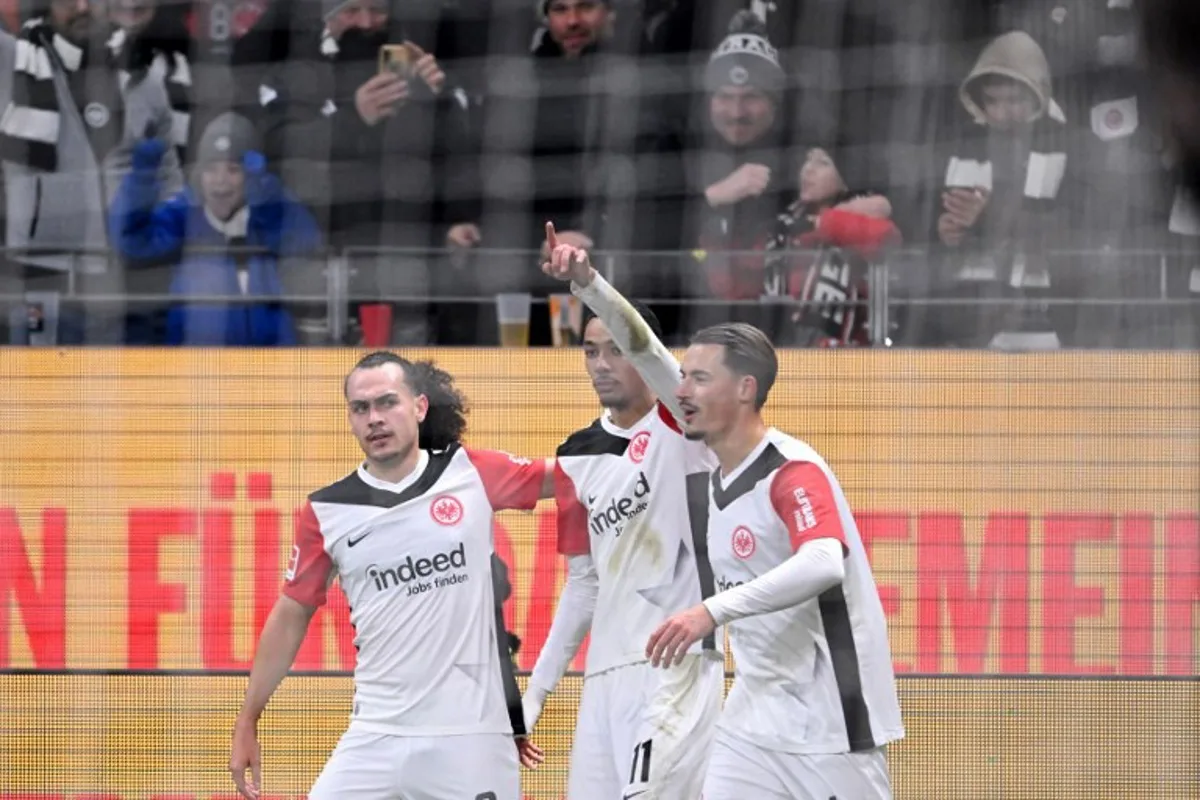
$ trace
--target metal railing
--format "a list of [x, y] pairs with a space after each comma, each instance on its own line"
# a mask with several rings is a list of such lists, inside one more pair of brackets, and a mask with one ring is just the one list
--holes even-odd
[[[480, 248], [465, 252], [446, 249], [354, 247], [280, 259], [285, 291], [271, 296], [236, 294], [181, 294], [126, 290], [130, 278], [155, 270], [169, 273], [173, 264], [140, 265], [121, 261], [109, 251], [0, 248], [8, 268], [9, 284], [0, 283], [0, 307], [20, 303], [29, 295], [21, 286], [31, 273], [43, 284], [49, 283], [65, 302], [91, 306], [162, 307], [184, 303], [246, 305], [270, 302], [324, 309], [324, 324], [331, 342], [345, 341], [353, 307], [358, 303], [491, 305], [499, 291], [527, 291], [531, 283], [549, 284], [536, 269], [541, 257], [539, 251]], [[1137, 283], [1139, 292], [1055, 295], [1038, 291], [1034, 296], [946, 297], [935, 283], [908, 280], [915, 269], [928, 279], [940, 257], [918, 248], [906, 248], [866, 266], [867, 299], [858, 302], [802, 301], [787, 297], [726, 300], [708, 296], [697, 286], [683, 296], [644, 297], [659, 306], [757, 307], [769, 302], [801, 307], [856, 306], [866, 308], [870, 342], [878, 347], [890, 344], [897, 313], [907, 309], [950, 307], [1195, 309], [1196, 325], [1200, 329], [1200, 255], [1160, 250], [1052, 250], [1037, 254], [1054, 269], [1066, 261], [1097, 260], [1118, 264], [1126, 273], [1118, 284]], [[510, 285], [495, 286], [496, 292], [396, 292], [361, 289], [380, 282], [370, 272], [391, 261], [435, 271], [456, 263], [469, 283], [469, 271], [499, 260], [527, 265], [527, 274], [513, 270]], [[702, 267], [695, 252], [610, 250], [593, 252], [593, 265], [612, 282], [622, 289], [641, 264], [652, 264], [652, 270], [669, 263], [691, 284], [703, 284]], [[286, 290], [288, 270], [309, 270], [307, 283], [324, 291], [295, 292]], [[184, 255], [210, 253], [250, 255], [271, 255], [257, 248], [188, 248]], [[70, 268], [58, 271], [22, 262], [47, 256], [66, 257]], [[706, 255], [718, 259], [763, 258], [763, 251], [724, 251]], [[105, 274], [78, 269], [80, 260], [104, 258], [109, 266]], [[775, 253], [789, 258], [816, 257], [820, 250], [795, 250]], [[548, 299], [535, 293], [531, 303], [544, 306]], [[1190, 280], [1175, 280], [1190, 271]]]

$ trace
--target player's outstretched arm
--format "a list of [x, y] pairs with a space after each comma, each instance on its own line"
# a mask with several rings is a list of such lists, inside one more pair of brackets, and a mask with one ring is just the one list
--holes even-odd
[[703, 604], [718, 626], [747, 617], [771, 613], [802, 604], [841, 583], [845, 577], [843, 545], [840, 540], [831, 537], [808, 540], [789, 559], [755, 579], [708, 598]]
[[510, 510], [533, 510], [540, 500], [554, 496], [554, 480], [555, 458], [531, 459], [500, 451], [466, 448], [468, 457], [480, 476], [493, 511]]
[[558, 242], [553, 224], [547, 221], [546, 232], [550, 260], [541, 266], [545, 273], [560, 280], [571, 280], [572, 290], [606, 325], [617, 343], [647, 383], [677, 420], [682, 420], [682, 412], [675, 397], [675, 391], [680, 382], [680, 367], [678, 362], [627, 300], [592, 267], [586, 250]]
[[653, 633], [647, 645], [646, 654], [653, 667], [679, 664], [691, 645], [714, 631], [717, 627], [742, 618], [775, 612], [795, 606], [817, 597], [825, 591], [841, 583], [844, 578], [843, 546], [840, 540], [833, 538], [820, 538], [805, 542], [794, 555], [778, 566], [753, 580], [710, 597], [697, 606], [672, 616]]
[[779, 521], [786, 527], [794, 554], [785, 561], [752, 581], [709, 598], [704, 605], [718, 625], [749, 616], [769, 613], [798, 605], [841, 583], [845, 576], [844, 559], [847, 552], [845, 536], [832, 483], [828, 475], [813, 462], [791, 461], [780, 468], [772, 478], [769, 493], [770, 502]]
[[532, 732], [541, 714], [545, 701], [558, 685], [590, 629], [599, 590], [598, 575], [591, 555], [568, 555], [568, 578], [559, 599], [548, 635], [533, 670], [522, 700], [527, 730]]
[[[261, 755], [257, 735], [257, 724], [270, 699], [288, 672], [305, 637], [315, 610], [283, 594], [278, 600], [266, 621], [259, 641], [242, 708], [235, 723], [229, 769], [240, 794], [249, 800], [256, 800], [262, 790], [261, 775]], [[251, 771], [251, 780], [246, 779], [247, 770]]]
[[845, 576], [846, 539], [830, 477], [819, 467], [811, 462], [791, 461], [778, 470], [772, 479], [769, 494], [770, 503], [781, 523], [785, 526], [794, 551], [792, 556], [757, 578], [706, 599], [703, 603], [670, 618], [655, 631], [647, 645], [647, 657], [654, 666], [678, 663], [691, 644], [709, 634], [717, 627], [741, 618], [770, 613], [804, 603], [842, 582]]

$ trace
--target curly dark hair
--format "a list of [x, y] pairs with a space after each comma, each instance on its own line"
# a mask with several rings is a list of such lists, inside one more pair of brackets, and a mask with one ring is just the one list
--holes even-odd
[[466, 398], [456, 386], [452, 375], [436, 366], [433, 361], [411, 361], [389, 351], [375, 351], [361, 358], [347, 376], [344, 382], [344, 396], [347, 391], [349, 377], [358, 370], [379, 368], [387, 364], [394, 364], [402, 367], [406, 383], [414, 395], [424, 395], [428, 401], [428, 410], [424, 420], [419, 424], [418, 447], [427, 450], [443, 450], [454, 444], [459, 443], [467, 427], [466, 416], [469, 410]]

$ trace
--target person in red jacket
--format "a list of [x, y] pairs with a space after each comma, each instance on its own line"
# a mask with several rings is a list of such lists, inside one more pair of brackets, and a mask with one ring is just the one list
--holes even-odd
[[891, 219], [891, 205], [884, 196], [870, 192], [849, 190], [829, 153], [819, 148], [810, 149], [799, 172], [800, 196], [777, 220], [775, 230], [767, 242], [763, 268], [764, 296], [790, 296], [802, 304], [791, 312], [787, 323], [776, 331], [777, 346], [832, 346], [869, 344], [865, 303], [868, 264], [886, 247], [901, 243], [901, 234]]
[[751, 300], [763, 298], [792, 298], [802, 305], [786, 304], [783, 316], [765, 324], [775, 344], [786, 347], [868, 345], [865, 304], [867, 267], [883, 248], [900, 243], [900, 232], [891, 219], [891, 205], [885, 197], [875, 192], [849, 190], [829, 152], [819, 148], [809, 149], [798, 173], [799, 197], [777, 217], [765, 236], [755, 243], [751, 253], [721, 258], [705, 253], [705, 276], [711, 296], [729, 300]]

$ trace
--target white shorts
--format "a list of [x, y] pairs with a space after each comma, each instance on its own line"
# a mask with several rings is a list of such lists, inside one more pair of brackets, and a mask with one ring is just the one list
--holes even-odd
[[571, 753], [567, 800], [699, 800], [705, 768], [724, 694], [724, 666], [719, 660], [691, 654], [678, 667], [655, 669], [646, 663], [622, 667], [588, 677], [584, 683]]
[[427, 737], [397, 736], [357, 730], [352, 726], [341, 738], [308, 795], [310, 800], [521, 800], [519, 762], [513, 736], [501, 734], [479, 734]]
[[714, 742], [703, 789], [703, 800], [855, 800], [891, 800], [892, 796], [885, 747], [857, 753], [833, 754], [794, 754], [764, 749], [720, 730]]

